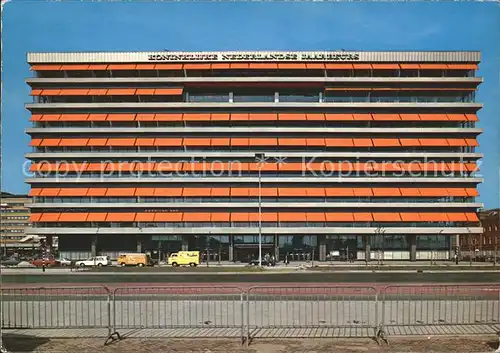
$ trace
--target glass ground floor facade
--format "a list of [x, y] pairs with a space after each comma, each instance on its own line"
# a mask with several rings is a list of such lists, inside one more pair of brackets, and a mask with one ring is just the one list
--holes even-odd
[[[263, 256], [267, 254], [274, 256], [281, 261], [287, 259], [291, 261], [336, 261], [375, 260], [382, 252], [385, 260], [416, 260], [429, 258], [429, 254], [439, 254], [442, 259], [452, 256], [452, 238], [447, 235], [386, 235], [382, 236], [372, 235], [339, 235], [262, 235], [261, 242]], [[58, 237], [59, 245], [59, 251], [69, 257], [75, 258], [80, 254], [105, 254], [114, 257], [121, 252], [147, 252], [162, 260], [170, 253], [185, 250], [197, 250], [201, 252], [204, 261], [208, 257], [208, 261], [223, 261], [246, 262], [258, 258], [259, 235], [211, 235], [62, 235]]]

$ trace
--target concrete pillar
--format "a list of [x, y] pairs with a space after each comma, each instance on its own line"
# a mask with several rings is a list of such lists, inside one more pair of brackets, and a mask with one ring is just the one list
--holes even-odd
[[46, 238], [46, 245], [47, 249], [51, 250], [53, 246], [53, 236], [51, 235], [47, 235]]
[[365, 251], [365, 260], [366, 262], [370, 262], [371, 260], [371, 248], [370, 239], [370, 235], [365, 235], [363, 236], [363, 240]]
[[185, 237], [183, 237], [182, 240], [181, 250], [183, 251], [187, 251], [189, 250], [188, 239]]
[[411, 235], [409, 236], [410, 252], [410, 261], [416, 261], [417, 242], [416, 239], [417, 241], [416, 235]]
[[229, 237], [229, 261], [234, 261], [234, 252], [233, 237], [231, 234]]
[[93, 257], [97, 255], [97, 235], [92, 235], [91, 242], [91, 256]]
[[322, 236], [318, 236], [319, 250], [319, 252], [318, 257], [319, 261], [326, 261], [326, 236], [324, 235], [320, 235]]
[[141, 236], [137, 236], [137, 253], [142, 253], [142, 238]]
[[279, 235], [274, 235], [274, 255], [277, 263], [278, 261], [279, 263]]

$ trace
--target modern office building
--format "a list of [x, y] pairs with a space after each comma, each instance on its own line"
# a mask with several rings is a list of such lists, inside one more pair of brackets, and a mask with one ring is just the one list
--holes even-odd
[[29, 53], [27, 59], [34, 77], [27, 79], [34, 102], [27, 104], [33, 126], [27, 129], [33, 150], [26, 157], [31, 160], [33, 176], [26, 180], [31, 185], [33, 234], [59, 237], [60, 253], [70, 256], [85, 253], [116, 254], [121, 251], [166, 251], [209, 249], [223, 260], [244, 261], [258, 256], [259, 243], [263, 253], [275, 254], [278, 258], [327, 260], [348, 257], [361, 260], [451, 258], [460, 245], [461, 234], [481, 234], [476, 187], [482, 180], [475, 175], [476, 163], [482, 157], [476, 150], [481, 129], [475, 128], [481, 104], [475, 102], [475, 93], [482, 79], [476, 76], [480, 52], [229, 52]]
[[30, 212], [29, 205], [31, 202], [31, 198], [26, 195], [13, 194], [5, 192], [1, 192], [0, 201], [0, 245], [2, 249], [2, 255], [7, 255], [17, 251], [21, 248], [29, 248], [33, 246], [31, 240], [25, 235], [25, 231], [30, 225]]

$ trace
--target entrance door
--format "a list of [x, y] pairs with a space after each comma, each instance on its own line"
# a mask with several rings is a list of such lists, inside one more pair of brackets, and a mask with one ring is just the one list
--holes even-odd
[[327, 251], [330, 256], [327, 257], [332, 261], [352, 261], [357, 259], [357, 252], [358, 248], [356, 236], [344, 236], [331, 236], [329, 239]]
[[[252, 245], [235, 245], [234, 252], [234, 260], [239, 262], [246, 263], [250, 262], [252, 259], [257, 260], [259, 252], [258, 245], [250, 244]], [[262, 244], [262, 259], [264, 259], [265, 255], [268, 254], [271, 256], [275, 254], [272, 246], [266, 244]]]

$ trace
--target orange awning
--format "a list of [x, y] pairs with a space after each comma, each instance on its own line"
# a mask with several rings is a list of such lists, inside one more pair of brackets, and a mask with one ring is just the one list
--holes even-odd
[[155, 69], [158, 70], [182, 70], [182, 64], [165, 63], [163, 64], [155, 64]]
[[399, 64], [393, 63], [376, 63], [372, 64], [373, 69], [388, 69], [397, 70], [400, 68]]
[[249, 66], [250, 69], [270, 70], [273, 70], [278, 69], [278, 64], [276, 63], [250, 63]]
[[428, 69], [439, 70], [448, 69], [448, 68], [447, 64], [437, 64], [431, 63], [433, 64], [427, 63], [429, 64], [425, 63], [427, 64], [419, 64], [421, 70], [422, 69]]
[[399, 215], [401, 219], [401, 221], [406, 222], [419, 222], [421, 221], [419, 213], [405, 212], [407, 213], [400, 213]]
[[136, 68], [136, 64], [110, 64], [107, 69], [110, 70], [133, 70]]
[[278, 114], [278, 120], [293, 121], [305, 121], [306, 119], [306, 114], [302, 113], [282, 113]]
[[138, 222], [154, 222], [155, 214], [156, 213], [150, 212], [146, 213], [137, 213], [135, 217], [135, 221]]
[[134, 88], [111, 88], [113, 89], [108, 89], [106, 95], [110, 96], [114, 95], [125, 96], [134, 95], [136, 91], [136, 89]]
[[278, 68], [281, 69], [305, 69], [307, 68], [305, 63], [278, 63]]
[[326, 221], [329, 222], [350, 222], [354, 221], [354, 217], [353, 213], [325, 213]]
[[182, 139], [180, 138], [156, 138], [155, 141], [155, 146], [182, 146]]
[[325, 65], [326, 69], [353, 69], [353, 64], [345, 63], [326, 63]]
[[357, 222], [369, 222], [373, 221], [373, 217], [371, 213], [367, 213], [355, 212], [354, 214], [353, 212], [354, 221]]
[[57, 222], [59, 218], [60, 214], [61, 213], [43, 213], [39, 219], [40, 222]]
[[62, 65], [52, 64], [40, 64], [38, 65], [32, 65], [30, 68], [31, 71], [56, 71], [60, 70], [61, 66]]
[[181, 197], [182, 195], [183, 189], [181, 188], [155, 188], [154, 195], [156, 197]]
[[373, 213], [372, 215], [375, 222], [397, 222], [401, 221], [401, 218], [399, 214], [397, 213], [388, 213], [376, 212], [378, 213]]
[[43, 139], [42, 144], [44, 146], [58, 146], [61, 140], [62, 139], [56, 138], [50, 138], [46, 139]]
[[77, 213], [61, 213], [58, 220], [60, 222], [83, 222], [87, 221], [88, 213], [83, 213], [79, 212]]
[[183, 213], [182, 221], [185, 222], [209, 222], [211, 217], [211, 214], [209, 213]]
[[183, 89], [181, 88], [163, 88], [161, 89], [155, 89], [154, 95], [182, 95], [183, 91]]
[[249, 63], [230, 63], [230, 68], [233, 69], [248, 69], [249, 67]]
[[105, 196], [110, 197], [122, 197], [133, 196], [135, 193], [135, 188], [108, 188]]
[[111, 138], [107, 140], [106, 146], [117, 146], [115, 147], [122, 146], [134, 146], [135, 144], [135, 138]]
[[107, 120], [112, 121], [134, 121], [136, 116], [135, 114], [108, 114], [107, 119]]
[[154, 70], [155, 68], [155, 64], [136, 64], [135, 70]]
[[39, 222], [42, 215], [41, 213], [32, 213], [30, 216], [29, 221], [33, 223]]
[[447, 64], [447, 68], [449, 69], [458, 70], [476, 70], [478, 69], [478, 65], [476, 64]]
[[106, 219], [107, 222], [133, 222], [135, 218], [135, 213], [130, 213], [126, 212], [128, 213], [108, 213]]
[[418, 64], [411, 64], [404, 63], [400, 64], [401, 69], [419, 69], [420, 67], [420, 65]]
[[89, 188], [86, 196], [95, 197], [101, 197], [106, 195], [107, 189], [105, 188]]
[[106, 221], [107, 217], [107, 213], [89, 213], [87, 217], [87, 222], [102, 222]]

